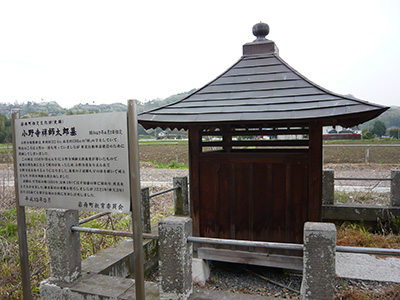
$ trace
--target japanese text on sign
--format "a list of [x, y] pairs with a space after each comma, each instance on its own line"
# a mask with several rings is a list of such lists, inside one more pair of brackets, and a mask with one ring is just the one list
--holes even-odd
[[111, 114], [83, 115], [41, 118], [37, 119], [19, 119], [15, 120], [18, 182], [20, 204], [26, 206], [48, 207], [70, 209], [121, 212], [130, 212], [130, 199], [128, 159], [127, 122], [126, 113], [113, 113]]

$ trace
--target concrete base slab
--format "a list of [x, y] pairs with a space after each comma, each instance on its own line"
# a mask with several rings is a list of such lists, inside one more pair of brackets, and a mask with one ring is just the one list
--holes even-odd
[[238, 293], [233, 293], [215, 290], [211, 290], [195, 288], [192, 295], [187, 299], [190, 300], [282, 300], [282, 298], [270, 297], [246, 294]]
[[[105, 249], [93, 255], [82, 261], [82, 272], [86, 272], [95, 273], [112, 276], [126, 277], [133, 273], [134, 269], [133, 243], [133, 239], [125, 239], [118, 244]], [[145, 273], [157, 266], [158, 262], [158, 244], [156, 240], [144, 240], [143, 243], [144, 258], [145, 264]]]
[[208, 262], [202, 259], [197, 258], [193, 258], [192, 261], [192, 277], [194, 282], [202, 284], [205, 284], [208, 279], [210, 275], [210, 270]]
[[336, 272], [337, 276], [345, 278], [391, 282], [400, 283], [400, 257], [378, 257], [374, 255], [362, 254], [344, 253], [336, 252]]
[[[43, 300], [108, 300], [122, 300], [135, 299], [135, 281], [131, 279], [96, 274], [90, 273], [92, 274], [84, 274], [74, 282], [70, 283], [55, 283], [48, 280], [43, 281], [40, 286], [40, 293]], [[151, 282], [145, 282], [145, 290], [146, 300], [158, 300], [159, 296], [158, 285]]]

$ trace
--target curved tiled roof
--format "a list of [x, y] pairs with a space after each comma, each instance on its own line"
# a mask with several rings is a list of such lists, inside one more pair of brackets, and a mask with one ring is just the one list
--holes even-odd
[[146, 128], [159, 126], [163, 128], [186, 128], [190, 125], [209, 125], [227, 123], [241, 123], [245, 124], [264, 123], [303, 123], [313, 120], [321, 120], [324, 125], [340, 125], [347, 127], [359, 124], [375, 117], [385, 111], [387, 107], [336, 94], [322, 88], [310, 81], [283, 61], [275, 51], [270, 52], [244, 55], [230, 68], [210, 83], [181, 100], [171, 104], [139, 114], [139, 122]]

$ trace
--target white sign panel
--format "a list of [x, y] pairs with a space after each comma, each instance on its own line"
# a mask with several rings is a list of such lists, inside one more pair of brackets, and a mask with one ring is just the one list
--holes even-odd
[[128, 213], [130, 209], [130, 192], [128, 150], [127, 113], [108, 113], [106, 114], [98, 114], [63, 116], [15, 120], [17, 161], [18, 183], [20, 205], [41, 207]]

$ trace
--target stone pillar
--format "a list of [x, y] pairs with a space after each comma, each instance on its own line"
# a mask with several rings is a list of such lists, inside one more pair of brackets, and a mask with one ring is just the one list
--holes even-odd
[[391, 179], [390, 202], [391, 206], [398, 207], [400, 206], [400, 170], [391, 170]]
[[189, 202], [188, 193], [188, 184], [187, 177], [174, 177], [173, 180], [173, 186], [177, 186], [181, 187], [179, 189], [175, 190], [174, 195], [174, 215], [179, 216], [190, 216]]
[[58, 282], [72, 282], [80, 275], [81, 269], [81, 256], [80, 237], [79, 233], [70, 231], [71, 226], [79, 226], [79, 220], [78, 211], [74, 210], [54, 209], [49, 209], [46, 211], [47, 223], [48, 244], [50, 260], [50, 280]]
[[323, 176], [322, 181], [323, 179], [322, 188], [322, 204], [334, 205], [334, 170], [328, 169], [325, 170], [323, 170]]
[[142, 228], [142, 232], [147, 233], [151, 233], [151, 224], [150, 207], [149, 188], [147, 187], [141, 189], [141, 210]]
[[304, 243], [303, 266], [303, 277], [301, 289], [301, 295], [303, 300], [307, 299], [318, 300], [325, 300], [334, 299], [334, 288], [336, 268], [336, 229], [335, 224], [327, 223], [306, 222], [304, 228]]
[[193, 253], [192, 244], [187, 242], [187, 237], [192, 234], [192, 222], [191, 218], [170, 216], [160, 221], [158, 226], [159, 234], [159, 265], [161, 278], [160, 289], [160, 299], [174, 299], [185, 300], [189, 297], [193, 290], [192, 273], [192, 257]]

